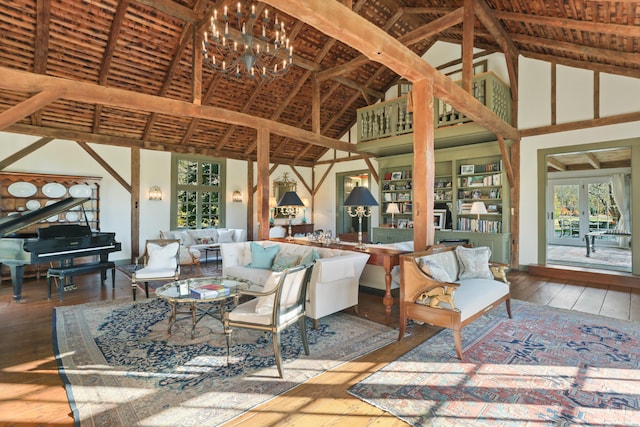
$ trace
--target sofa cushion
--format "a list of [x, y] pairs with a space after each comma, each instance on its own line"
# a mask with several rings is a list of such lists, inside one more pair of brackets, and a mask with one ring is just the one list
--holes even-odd
[[235, 266], [225, 267], [224, 275], [245, 279], [256, 285], [250, 287], [250, 290], [262, 291], [264, 285], [272, 272], [272, 270], [251, 268], [245, 266], [237, 265]]
[[233, 240], [234, 234], [234, 230], [232, 229], [221, 229], [217, 231], [217, 243], [231, 243], [235, 240]]
[[301, 257], [299, 264], [304, 265], [306, 265], [311, 263], [318, 259], [319, 259], [319, 255], [315, 248], [313, 248]]
[[458, 260], [456, 254], [452, 251], [446, 251], [442, 252], [433, 254], [420, 257], [416, 262], [417, 262], [419, 266], [426, 260], [430, 260], [434, 262], [447, 272], [447, 273], [451, 279], [450, 281], [456, 281], [458, 278], [460, 269]]
[[246, 266], [250, 268], [272, 269], [273, 262], [280, 249], [279, 245], [267, 246], [266, 247], [254, 242], [250, 242], [251, 256], [251, 262]]
[[300, 256], [292, 254], [287, 254], [279, 251], [274, 260], [271, 270], [276, 272], [280, 272], [292, 267], [298, 265], [300, 260]]
[[491, 251], [489, 247], [485, 247], [467, 248], [463, 246], [458, 246], [456, 249], [456, 253], [460, 266], [459, 279], [481, 278], [488, 279], [493, 279], [493, 275], [490, 270], [489, 265], [489, 260], [491, 255]]
[[422, 271], [429, 276], [435, 280], [445, 282], [451, 282], [454, 280], [444, 268], [438, 263], [435, 260], [427, 258], [418, 258], [418, 264]]

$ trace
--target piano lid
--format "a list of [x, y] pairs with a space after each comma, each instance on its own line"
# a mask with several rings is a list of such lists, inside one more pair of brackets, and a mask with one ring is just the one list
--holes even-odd
[[89, 200], [89, 197], [82, 197], [78, 198], [70, 197], [44, 207], [33, 211], [26, 211], [22, 212], [17, 215], [12, 215], [0, 218], [0, 238], [9, 234], [14, 233], [33, 224], [41, 222], [52, 216], [56, 215], [69, 210], [74, 207], [82, 204]]

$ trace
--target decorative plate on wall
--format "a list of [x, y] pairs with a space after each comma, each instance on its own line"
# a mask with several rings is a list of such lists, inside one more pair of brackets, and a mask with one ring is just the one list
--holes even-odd
[[52, 198], [59, 198], [65, 195], [66, 191], [66, 187], [59, 183], [49, 183], [42, 186], [42, 191], [47, 197]]
[[92, 193], [91, 187], [87, 185], [81, 184], [77, 184], [72, 186], [69, 188], [69, 194], [73, 197], [90, 197]]
[[39, 209], [41, 206], [40, 202], [37, 200], [30, 200], [26, 202], [26, 208], [31, 211]]
[[67, 212], [65, 216], [66, 220], [70, 222], [74, 222], [78, 220], [78, 215], [76, 212], [70, 211], [71, 212]]
[[37, 192], [37, 187], [33, 184], [28, 182], [20, 181], [9, 185], [8, 190], [9, 194], [15, 197], [29, 197], [33, 195]]

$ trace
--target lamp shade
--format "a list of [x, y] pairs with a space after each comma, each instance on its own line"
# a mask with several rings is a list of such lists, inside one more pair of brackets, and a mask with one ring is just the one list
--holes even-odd
[[366, 187], [360, 186], [356, 186], [351, 192], [345, 201], [343, 206], [378, 206], [378, 203], [370, 192]]
[[396, 214], [400, 213], [398, 204], [396, 203], [389, 203], [386, 210], [386, 213], [391, 214]]
[[305, 206], [295, 191], [286, 191], [276, 206], [280, 207], [284, 207], [293, 206], [301, 207]]
[[485, 205], [484, 202], [477, 202], [479, 201], [473, 203], [470, 210], [471, 215], [472, 214], [487, 214], [487, 210]]

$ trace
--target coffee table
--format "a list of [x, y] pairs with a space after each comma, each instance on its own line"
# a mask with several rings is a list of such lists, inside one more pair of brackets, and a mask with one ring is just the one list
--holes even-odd
[[[247, 280], [226, 276], [221, 276], [217, 277], [210, 277], [194, 278], [175, 281], [168, 283], [157, 289], [156, 294], [158, 297], [167, 301], [171, 308], [171, 314], [169, 320], [168, 333], [171, 334], [172, 327], [176, 323], [178, 314], [189, 314], [188, 318], [192, 319], [191, 337], [193, 340], [196, 324], [205, 316], [210, 316], [222, 321], [226, 308], [226, 302], [230, 299], [234, 299], [234, 305], [237, 305], [239, 296], [238, 292], [249, 288], [253, 283]], [[208, 284], [213, 284], [220, 285], [228, 291], [221, 292], [217, 295], [210, 296], [203, 298], [196, 298], [191, 294], [191, 290]], [[187, 305], [187, 311], [178, 311], [178, 305]], [[214, 310], [219, 309], [219, 316]]]

